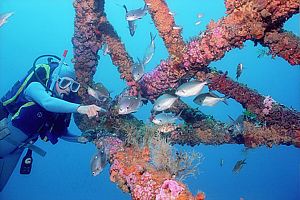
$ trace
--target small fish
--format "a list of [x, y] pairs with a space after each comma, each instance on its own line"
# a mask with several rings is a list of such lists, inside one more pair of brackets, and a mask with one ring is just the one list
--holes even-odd
[[183, 97], [187, 97], [196, 95], [200, 93], [206, 84], [208, 84], [208, 82], [207, 81], [201, 82], [197, 80], [193, 80], [186, 83], [184, 83], [177, 88], [175, 94], [178, 96]]
[[109, 47], [107, 43], [106, 42], [103, 46], [103, 55], [105, 56], [110, 53]]
[[197, 16], [197, 18], [202, 18], [204, 15], [202, 13], [198, 13]]
[[236, 173], [240, 172], [240, 171], [246, 163], [246, 161], [245, 163], [246, 159], [242, 160], [238, 160], [235, 165], [232, 171], [232, 172]]
[[141, 8], [128, 11], [126, 6], [124, 4], [123, 6], [126, 12], [126, 13], [125, 17], [127, 21], [132, 21], [140, 19], [147, 14], [147, 12], [148, 8], [146, 4], [145, 4], [144, 8]]
[[240, 77], [243, 70], [243, 64], [240, 63], [237, 65], [236, 76], [237, 81], [239, 77]]
[[106, 166], [108, 157], [106, 152], [104, 148], [101, 148], [94, 154], [91, 160], [91, 171], [93, 176], [96, 176], [101, 173], [105, 166]]
[[100, 82], [99, 82], [94, 85], [96, 86], [94, 86], [97, 91], [99, 91], [100, 94], [104, 97], [105, 97], [109, 98], [110, 96], [111, 91], [110, 91], [104, 86], [105, 85]]
[[98, 85], [98, 87], [97, 87], [96, 85], [96, 89], [94, 89], [89, 86], [88, 85], [87, 90], [88, 94], [96, 99], [101, 102], [106, 101], [110, 96], [109, 92], [108, 92], [104, 86], [103, 87], [99, 87], [100, 86], [102, 85]]
[[232, 122], [231, 123], [228, 129], [229, 133], [235, 135], [243, 134], [244, 130], [244, 115], [241, 115], [235, 120], [231, 117], [228, 114], [228, 116]]
[[227, 105], [228, 105], [227, 100], [227, 98], [225, 97], [220, 97], [217, 95], [211, 92], [207, 93], [205, 93], [201, 94], [194, 98], [193, 102], [199, 105], [206, 106], [213, 106], [217, 104], [217, 103], [221, 101], [223, 102]]
[[200, 25], [201, 21], [197, 21], [196, 23], [195, 21], [195, 25]]
[[181, 30], [183, 28], [180, 26], [173, 26], [172, 29], [175, 30]]
[[8, 18], [14, 14], [13, 12], [8, 12], [10, 13], [1, 14], [0, 17], [0, 27], [4, 25], [6, 23], [7, 23]]
[[133, 64], [131, 68], [131, 72], [134, 80], [137, 81], [141, 79], [141, 78], [144, 74], [144, 66], [142, 62], [138, 59], [138, 62]]
[[129, 114], [137, 111], [142, 105], [142, 100], [140, 96], [139, 97], [131, 96], [122, 96], [118, 101], [118, 113], [121, 115]]
[[159, 114], [154, 116], [152, 120], [153, 123], [157, 125], [172, 124], [174, 124], [176, 120], [178, 120], [179, 119], [182, 112], [182, 111], [177, 115], [176, 115], [173, 113], [165, 113], [163, 112]]
[[224, 164], [224, 159], [220, 159], [220, 166], [221, 168]]
[[173, 104], [178, 98], [179, 97], [168, 94], [164, 94], [162, 95], [156, 99], [155, 104], [154, 102], [153, 110], [156, 111], [162, 111], [167, 109], [170, 108]]
[[134, 36], [136, 29], [137, 25], [136, 27], [135, 21], [128, 21], [128, 26], [130, 33], [131, 36]]
[[158, 132], [163, 133], [169, 133], [177, 129], [179, 126], [174, 124], [167, 123], [167, 124], [160, 125], [157, 130]]
[[145, 54], [143, 60], [143, 65], [144, 65], [148, 64], [151, 60], [154, 54], [155, 50], [155, 45], [154, 40], [156, 36], [155, 34], [154, 38], [151, 32], [150, 33], [150, 38], [151, 40], [149, 46], [148, 46]]
[[169, 11], [168, 13], [173, 16], [177, 15], [174, 13], [176, 12], [173, 12]]

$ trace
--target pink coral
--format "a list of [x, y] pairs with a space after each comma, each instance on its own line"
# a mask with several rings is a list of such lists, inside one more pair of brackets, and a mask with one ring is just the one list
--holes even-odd
[[162, 185], [161, 187], [158, 195], [156, 195], [156, 200], [167, 200], [176, 199], [178, 197], [179, 193], [183, 191], [184, 189], [183, 187], [178, 184], [175, 180], [165, 180]]
[[154, 187], [156, 183], [152, 178], [152, 176], [150, 173], [146, 172], [142, 174], [141, 179], [142, 185], [137, 184], [133, 185], [132, 186], [133, 194], [136, 199], [146, 200], [151, 199], [155, 198], [154, 197], [155, 191], [154, 193], [155, 187]]
[[268, 115], [272, 108], [272, 104], [275, 102], [271, 97], [272, 96], [266, 96], [263, 102], [264, 107], [263, 111], [262, 111], [264, 115]]
[[106, 152], [107, 152], [111, 155], [112, 155], [117, 152], [123, 150], [123, 141], [116, 137], [112, 137], [106, 136], [108, 137], [103, 137], [95, 142], [95, 143], [98, 149], [99, 148], [104, 147]]

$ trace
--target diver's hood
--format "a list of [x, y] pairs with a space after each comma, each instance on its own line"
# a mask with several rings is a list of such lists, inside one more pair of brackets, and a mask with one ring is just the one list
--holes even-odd
[[61, 67], [58, 67], [53, 71], [51, 79], [52, 77], [52, 81], [55, 76], [55, 74], [58, 74], [58, 77], [68, 77], [74, 79], [72, 80], [76, 80], [76, 77], [75, 70], [73, 69], [74, 68], [63, 64]]

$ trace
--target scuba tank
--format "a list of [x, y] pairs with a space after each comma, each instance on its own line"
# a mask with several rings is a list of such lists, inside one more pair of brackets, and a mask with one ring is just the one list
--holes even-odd
[[[50, 91], [50, 89], [48, 81], [50, 80], [52, 72], [58, 67], [61, 60], [58, 56], [54, 55], [41, 55], [34, 60], [32, 68], [27, 72], [26, 76], [16, 82], [10, 90], [1, 98], [0, 113], [1, 113], [0, 117], [4, 118], [8, 116], [8, 112], [12, 114], [16, 113], [21, 105], [17, 102], [18, 97], [28, 85], [32, 82], [39, 82], [45, 87], [47, 91]], [[47, 57], [47, 64], [37, 64], [37, 63], [40, 59], [46, 57]], [[54, 57], [57, 61], [53, 61]]]

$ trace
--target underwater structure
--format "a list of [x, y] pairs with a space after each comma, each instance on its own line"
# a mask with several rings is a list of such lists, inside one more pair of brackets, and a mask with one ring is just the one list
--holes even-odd
[[[163, 0], [145, 0], [149, 12], [156, 27], [170, 55], [152, 71], [146, 74], [138, 81], [134, 80], [131, 73], [131, 67], [134, 62], [117, 33], [106, 17], [104, 6], [105, 0], [74, 0], [74, 6], [76, 14], [74, 36], [72, 40], [74, 47], [74, 56], [73, 61], [79, 82], [86, 85], [95, 86], [93, 77], [101, 60], [97, 54], [104, 44], [109, 46], [109, 55], [113, 64], [117, 67], [120, 74], [120, 78], [126, 80], [128, 87], [124, 91], [125, 95], [135, 96], [139, 94], [153, 103], [155, 99], [169, 89], [178, 87], [182, 79], [197, 79], [201, 81], [210, 80], [209, 89], [215, 90], [240, 103], [245, 110], [243, 123], [244, 131], [238, 133], [228, 131], [228, 125], [202, 113], [179, 100], [168, 110], [176, 114], [181, 113], [185, 126], [172, 128], [164, 135], [171, 144], [184, 144], [193, 146], [201, 143], [214, 145], [229, 144], [243, 144], [250, 149], [263, 145], [270, 147], [274, 145], [293, 145], [300, 148], [300, 113], [275, 101], [269, 96], [264, 96], [252, 89], [228, 77], [226, 73], [208, 67], [211, 62], [222, 59], [227, 52], [235, 48], [242, 48], [245, 41], [249, 40], [268, 48], [271, 56], [280, 56], [292, 65], [300, 65], [300, 39], [292, 33], [283, 30], [283, 24], [295, 14], [299, 13], [299, 0], [225, 0], [226, 10], [226, 16], [216, 22], [211, 21], [204, 32], [187, 43], [183, 41], [181, 30], [170, 13], [167, 3]], [[76, 116], [75, 122], [83, 132], [89, 132], [97, 148], [104, 145], [109, 152], [110, 172], [111, 181], [116, 182], [121, 190], [131, 193], [132, 199], [205, 199], [205, 194], [200, 192], [195, 197], [188, 190], [186, 186], [174, 177], [170, 170], [157, 169], [150, 161], [150, 148], [147, 144], [143, 145], [134, 145], [128, 141], [144, 130], [146, 125], [132, 115], [119, 115], [117, 111], [117, 99], [110, 99], [107, 114], [96, 119], [90, 120], [86, 117]], [[80, 89], [79, 94], [85, 104], [95, 103], [95, 99], [90, 98], [85, 87]]]

